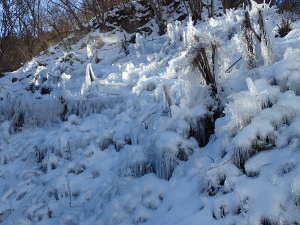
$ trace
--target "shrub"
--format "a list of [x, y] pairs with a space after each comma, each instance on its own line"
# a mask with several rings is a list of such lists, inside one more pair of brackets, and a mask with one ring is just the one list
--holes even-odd
[[217, 88], [214, 71], [216, 55], [216, 47], [213, 43], [211, 46], [212, 55], [211, 62], [212, 65], [210, 65], [207, 53], [207, 50], [206, 50], [208, 46], [201, 43], [200, 43], [194, 47], [191, 51], [192, 57], [192, 63], [193, 67], [198, 69], [202, 75], [206, 83], [206, 84], [210, 86], [212, 91], [212, 94], [214, 97], [217, 93]]
[[249, 69], [252, 69], [256, 67], [256, 63], [255, 46], [255, 41], [253, 37], [253, 33], [254, 35], [256, 34], [253, 29], [251, 24], [249, 12], [246, 11], [244, 17], [244, 19], [241, 26], [241, 29], [243, 33], [243, 37], [246, 48], [246, 61]]
[[292, 23], [290, 19], [286, 19], [282, 18], [281, 22], [276, 26], [278, 26], [277, 35], [275, 36], [278, 36], [282, 38], [286, 36], [293, 28], [292, 27]]

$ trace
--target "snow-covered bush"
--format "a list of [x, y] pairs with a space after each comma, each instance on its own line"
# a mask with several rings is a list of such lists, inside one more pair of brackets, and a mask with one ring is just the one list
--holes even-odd
[[248, 91], [241, 92], [237, 94], [230, 96], [232, 100], [225, 109], [225, 114], [229, 116], [230, 120], [228, 124], [228, 128], [234, 134], [236, 133], [236, 129], [240, 129], [248, 125], [252, 119], [256, 114], [260, 112], [264, 109], [270, 107], [277, 102], [278, 96], [280, 92], [279, 87], [269, 85], [264, 79], [256, 80], [254, 84], [251, 78], [247, 78], [246, 83], [247, 83]]
[[[255, 117], [249, 120], [249, 115], [247, 115], [246, 120], [241, 120], [245, 122], [244, 125], [239, 122], [241, 130], [240, 129], [233, 139], [234, 152], [234, 156], [233, 161], [238, 167], [243, 168], [246, 160], [258, 152], [265, 150], [272, 149], [276, 144], [280, 129], [280, 128], [290, 124], [290, 123], [296, 115], [299, 115], [299, 107], [297, 106], [299, 99], [293, 94], [289, 92], [278, 96], [276, 102], [271, 100], [271, 97], [268, 101], [272, 104], [266, 108], [262, 108], [261, 104], [258, 108], [254, 107], [253, 106]], [[273, 90], [278, 94], [278, 89]], [[281, 144], [285, 142], [280, 141]], [[257, 103], [257, 100], [254, 102]]]
[[155, 173], [160, 177], [166, 179], [170, 179], [175, 168], [179, 163], [181, 161], [186, 161], [193, 152], [193, 150], [196, 146], [190, 143], [184, 139], [179, 135], [177, 133], [168, 131], [163, 133], [162, 135], [157, 136], [155, 143], [155, 150], [153, 153], [155, 169]]
[[253, 29], [251, 24], [250, 17], [249, 13], [246, 11], [244, 15], [244, 20], [242, 24], [242, 28], [241, 28], [243, 32], [242, 36], [244, 45], [245, 45], [244, 50], [245, 48], [244, 54], [244, 58], [245, 58], [249, 69], [252, 69], [256, 67], [257, 61], [256, 51], [255, 46], [256, 48], [255, 42]]

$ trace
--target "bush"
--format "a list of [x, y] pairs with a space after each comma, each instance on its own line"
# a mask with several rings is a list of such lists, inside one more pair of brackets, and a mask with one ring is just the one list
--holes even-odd
[[276, 26], [278, 26], [277, 35], [275, 36], [279, 37], [278, 36], [282, 38], [286, 36], [293, 28], [292, 27], [292, 23], [290, 19], [286, 19], [282, 18], [281, 22]]
[[206, 83], [206, 85], [210, 86], [212, 91], [212, 95], [215, 96], [217, 93], [217, 86], [214, 72], [216, 52], [216, 45], [213, 44], [209, 47], [211, 47], [212, 56], [211, 61], [212, 61], [210, 66], [209, 59], [207, 53], [207, 47], [204, 43], [200, 43], [191, 49], [192, 61], [192, 63], [193, 67], [199, 70], [199, 71], [202, 75]]

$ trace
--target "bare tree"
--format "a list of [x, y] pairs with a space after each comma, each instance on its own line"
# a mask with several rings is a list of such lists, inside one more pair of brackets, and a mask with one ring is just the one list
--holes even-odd
[[49, 47], [49, 43], [56, 43], [71, 33], [79, 31], [87, 32], [90, 28], [86, 24], [91, 18], [95, 17], [99, 24], [105, 25], [106, 16], [105, 15], [113, 5], [129, 1], [127, 0], [41, 0], [0, 0], [0, 71], [11, 71], [16, 69], [36, 55]]
[[79, 6], [80, 4], [79, 0], [77, 3], [77, 4], [70, 0], [49, 0], [49, 2], [60, 7], [62, 9], [68, 14], [70, 15], [75, 22], [79, 29], [84, 30], [87, 28], [84, 26], [82, 21], [79, 16], [79, 13], [81, 10]]

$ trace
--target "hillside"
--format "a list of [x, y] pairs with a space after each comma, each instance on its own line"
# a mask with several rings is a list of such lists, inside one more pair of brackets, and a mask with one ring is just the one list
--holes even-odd
[[281, 18], [276, 9], [254, 4], [249, 12], [251, 30], [247, 21], [244, 9], [229, 10], [224, 14], [194, 24], [190, 17], [184, 15], [184, 6], [178, 5], [170, 11], [166, 34], [159, 36], [159, 28], [152, 17], [138, 25], [140, 34], [112, 27], [106, 33], [97, 29], [79, 38], [74, 35], [43, 52], [18, 70], [0, 77], [0, 224], [9, 225], [137, 225], [295, 225], [300, 224], [300, 165], [300, 127], [300, 21], [293, 21], [292, 31], [282, 38], [276, 37]]

